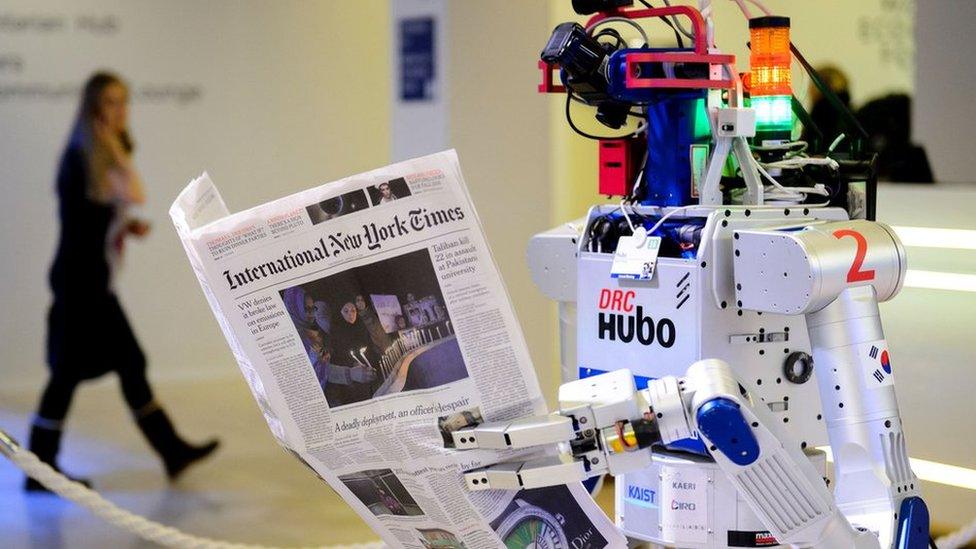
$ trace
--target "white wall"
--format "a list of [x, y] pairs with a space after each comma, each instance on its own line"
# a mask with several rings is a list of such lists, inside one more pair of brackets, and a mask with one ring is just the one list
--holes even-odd
[[[390, 7], [388, 0], [359, 2], [245, 1], [114, 2], [107, 0], [51, 1], [41, 10], [31, 0], [14, 0], [0, 6], [0, 181], [7, 193], [8, 212], [0, 223], [0, 273], [0, 302], [7, 313], [0, 315], [0, 346], [6, 350], [0, 374], [3, 383], [35, 387], [43, 378], [44, 317], [50, 298], [45, 277], [57, 238], [53, 185], [56, 163], [77, 104], [74, 92], [44, 101], [10, 94], [13, 87], [36, 83], [77, 87], [95, 68], [110, 67], [130, 79], [135, 96], [131, 111], [137, 163], [147, 183], [150, 201], [144, 212], [156, 229], [147, 241], [130, 244], [119, 291], [136, 331], [149, 356], [153, 378], [238, 374], [234, 362], [190, 271], [166, 213], [171, 200], [190, 178], [208, 169], [233, 211], [333, 179], [383, 165], [390, 161], [393, 79]], [[559, 372], [551, 345], [555, 320], [550, 306], [529, 281], [523, 250], [530, 235], [550, 226], [545, 99], [535, 93], [535, 58], [548, 30], [545, 3], [528, 4], [514, 20], [508, 1], [449, 3], [446, 33], [452, 51], [446, 66], [450, 146], [458, 148], [469, 185], [547, 392], [552, 395]], [[165, 84], [203, 91], [199, 98], [185, 103], [140, 99], [140, 89]], [[95, 36], [72, 29], [77, 16], [86, 14], [114, 22], [117, 31]], [[64, 25], [58, 32], [15, 31], [28, 15], [57, 17]], [[79, 360], [97, 360], [97, 350], [80, 349]], [[416, 133], [430, 130], [417, 124]]]
[[[130, 80], [135, 97], [131, 112], [137, 162], [147, 183], [149, 202], [144, 212], [155, 228], [147, 241], [130, 244], [121, 283], [122, 300], [150, 358], [153, 377], [236, 373], [236, 368], [189, 268], [166, 213], [171, 200], [190, 178], [208, 169], [233, 210], [387, 163], [389, 155], [389, 91], [388, 4], [382, 0], [351, 2], [239, 1], [49, 1], [42, 7], [30, 0], [6, 0], [0, 8], [0, 184], [4, 190], [6, 213], [0, 217], [0, 285], [0, 348], [4, 349], [0, 378], [5, 385], [34, 385], [44, 376], [43, 355], [44, 316], [50, 299], [45, 276], [56, 243], [54, 172], [77, 102], [74, 94], [40, 100], [10, 93], [14, 86], [32, 84], [78, 86], [95, 68], [114, 68]], [[150, 101], [139, 95], [143, 88], [170, 84], [202, 90], [201, 98], [182, 104], [172, 100]], [[99, 34], [74, 30], [76, 16], [108, 17], [118, 31]], [[26, 17], [41, 15], [63, 21], [62, 30], [47, 32], [20, 30]], [[78, 360], [98, 360], [98, 349], [74, 349]]]
[[[556, 320], [553, 306], [536, 288], [530, 278], [525, 257], [527, 243], [533, 234], [549, 228], [554, 221], [552, 183], [549, 174], [550, 139], [548, 131], [547, 98], [536, 92], [539, 75], [535, 62], [549, 30], [546, 2], [521, 2], [516, 13], [512, 0], [480, 0], [474, 3], [445, 0], [395, 0], [392, 5], [394, 18], [430, 14], [436, 17], [437, 44], [444, 44], [448, 51], [437, 51], [433, 102], [394, 102], [392, 124], [394, 159], [409, 154], [421, 154], [445, 147], [457, 148], [466, 180], [484, 226], [490, 246], [518, 316], [545, 395], [552, 404], [559, 381], [559, 366], [554, 348]], [[396, 57], [396, 43], [391, 49]]]
[[976, 84], [976, 55], [972, 55], [976, 42], [972, 26], [976, 18], [976, 3], [969, 0], [919, 0], [916, 25], [917, 50], [916, 55], [917, 75], [913, 117], [914, 139], [926, 147], [935, 177], [938, 181], [961, 182], [976, 182], [971, 163], [976, 104], [972, 97]]
[[558, 356], [554, 348], [556, 321], [555, 308], [531, 282], [524, 252], [530, 236], [553, 225], [553, 195], [562, 191], [549, 176], [550, 137], [548, 131], [547, 98], [536, 92], [539, 76], [536, 61], [548, 35], [547, 6], [542, 2], [520, 2], [516, 11], [511, 0], [482, 0], [475, 2], [448, 2], [449, 20], [450, 67], [448, 91], [450, 129], [449, 142], [458, 150], [465, 176], [486, 231], [489, 243], [521, 322], [543, 390], [552, 402], [559, 379]]

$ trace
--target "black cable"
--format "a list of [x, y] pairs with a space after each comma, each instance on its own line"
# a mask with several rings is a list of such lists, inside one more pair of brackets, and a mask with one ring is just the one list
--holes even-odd
[[593, 219], [587, 230], [588, 235], [588, 239], [586, 243], [588, 251], [594, 251], [592, 248], [593, 241], [596, 235], [597, 224], [605, 222], [609, 223], [614, 213], [622, 210], [622, 206], [617, 206], [613, 210]]
[[571, 103], [573, 99], [573, 96], [571, 92], [567, 90], [567, 97], [565, 110], [565, 114], [568, 124], [573, 131], [579, 135], [589, 139], [599, 140], [605, 138], [587, 133], [579, 129], [572, 120], [571, 111]]
[[[646, 113], [638, 111], [630, 110], [627, 115], [637, 117], [643, 119], [646, 117]], [[572, 100], [579, 103], [584, 105], [591, 106], [591, 105], [579, 97], [575, 96], [572, 96]]]
[[[635, 133], [631, 131], [626, 133], [615, 136], [600, 136], [588, 133], [577, 127], [572, 118], [571, 113], [571, 103], [575, 98], [571, 91], [567, 90], [567, 98], [565, 111], [565, 115], [568, 123], [572, 130], [579, 135], [586, 138], [595, 140], [616, 139], [622, 139]], [[628, 113], [633, 116], [644, 116], [639, 114]]]
[[[666, 16], [659, 16], [658, 18], [660, 19], [671, 28], [674, 33], [679, 48], [684, 48], [684, 43], [680, 33], [678, 30]], [[646, 8], [650, 9], [654, 9], [652, 5], [645, 0], [639, 0]]]
[[621, 49], [626, 48], [626, 43], [623, 39], [619, 32], [612, 28], [606, 28], [594, 35], [594, 39], [599, 39], [601, 36], [608, 35], [612, 37], [616, 40], [616, 49]]
[[835, 92], [828, 86], [824, 82], [818, 71], [813, 67], [792, 42], [790, 44], [791, 52], [807, 73], [811, 81], [817, 88], [835, 111], [840, 115], [842, 121], [847, 128], [847, 132], [850, 139], [860, 138], [865, 141], [869, 140], [869, 135], [847, 105], [840, 101]]
[[929, 537], [929, 547], [932, 549], [938, 549], [937, 545], [936, 545], [934, 540], [930, 535]]
[[638, 171], [636, 181], [635, 181], [630, 193], [625, 199], [628, 203], [632, 203], [640, 197], [638, 192], [644, 180], [645, 175], [644, 172], [647, 166], [648, 157], [649, 155], [645, 151], [641, 166]]

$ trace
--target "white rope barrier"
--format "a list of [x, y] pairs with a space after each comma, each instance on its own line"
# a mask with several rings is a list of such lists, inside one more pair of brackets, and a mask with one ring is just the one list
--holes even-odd
[[[27, 475], [58, 495], [87, 509], [110, 524], [136, 535], [145, 540], [167, 547], [202, 549], [280, 549], [269, 546], [245, 544], [230, 542], [195, 536], [153, 521], [124, 509], [109, 501], [93, 490], [78, 482], [73, 481], [42, 461], [33, 453], [23, 448], [5, 432], [0, 429], [0, 452]], [[382, 549], [386, 547], [381, 541], [365, 543], [327, 546], [319, 549]]]
[[958, 530], [949, 534], [942, 536], [934, 541], [938, 549], [959, 549], [972, 543], [976, 538], [976, 518], [969, 523]]

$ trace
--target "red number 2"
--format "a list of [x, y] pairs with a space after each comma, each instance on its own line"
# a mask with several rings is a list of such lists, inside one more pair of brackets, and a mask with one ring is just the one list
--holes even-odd
[[850, 283], [874, 280], [875, 276], [875, 270], [861, 270], [867, 251], [867, 242], [864, 236], [859, 232], [849, 229], [841, 229], [832, 233], [835, 238], [852, 237], [856, 242], [856, 252], [855, 257], [847, 276], [847, 282]]

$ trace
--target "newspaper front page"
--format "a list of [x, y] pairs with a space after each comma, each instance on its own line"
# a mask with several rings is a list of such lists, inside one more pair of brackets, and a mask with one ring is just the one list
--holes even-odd
[[626, 546], [622, 537], [579, 484], [535, 490], [468, 492], [461, 477], [464, 470], [528, 455], [487, 450], [459, 451], [452, 449], [451, 432], [462, 427], [546, 413], [546, 409], [521, 331], [466, 189], [454, 151], [446, 151], [337, 181], [231, 215], [207, 174], [188, 184], [169, 210], [198, 280], [272, 432], [281, 445], [336, 490], [391, 547], [450, 548], [527, 547], [589, 549]]

